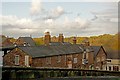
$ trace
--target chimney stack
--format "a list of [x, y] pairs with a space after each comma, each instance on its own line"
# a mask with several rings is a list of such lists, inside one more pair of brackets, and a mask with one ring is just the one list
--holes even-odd
[[90, 45], [89, 41], [86, 41], [85, 44], [85, 46], [90, 46]]
[[45, 32], [45, 36], [44, 41], [45, 45], [50, 45], [48, 44], [52, 41], [51, 40], [50, 32]]
[[85, 46], [90, 46], [90, 43], [87, 37], [85, 40]]
[[77, 41], [75, 36], [74, 38], [73, 36], [73, 44], [76, 44], [76, 40]]
[[58, 41], [59, 42], [63, 43], [64, 42], [64, 38], [63, 34], [59, 34]]

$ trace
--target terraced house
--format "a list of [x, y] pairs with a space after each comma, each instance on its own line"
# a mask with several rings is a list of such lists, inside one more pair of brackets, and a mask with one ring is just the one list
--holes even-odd
[[[68, 68], [72, 68], [89, 69], [99, 69], [101, 70], [105, 68], [106, 60], [106, 53], [103, 47], [101, 46], [91, 46], [89, 42], [90, 41], [85, 41], [84, 44], [76, 44], [76, 39], [74, 36], [73, 43], [74, 44], [67, 43], [69, 42], [64, 42], [64, 38], [63, 34], [60, 34], [58, 37], [58, 42], [52, 42], [51, 40], [51, 36], [49, 32], [45, 33], [44, 41], [45, 45], [43, 45], [37, 46], [33, 45], [34, 42], [33, 41], [29, 36], [25, 42], [24, 40], [19, 38], [16, 43], [17, 43], [16, 45], [15, 43], [15, 48], [8, 53], [3, 57], [4, 60], [3, 65], [6, 66], [13, 66], [30, 67], [45, 67]], [[22, 45], [17, 45], [20, 40], [21, 43]], [[31, 46], [30, 43], [32, 43], [33, 44]], [[28, 45], [24, 45], [24, 44], [28, 43], [26, 44]], [[29, 40], [30, 38], [30, 42]]]

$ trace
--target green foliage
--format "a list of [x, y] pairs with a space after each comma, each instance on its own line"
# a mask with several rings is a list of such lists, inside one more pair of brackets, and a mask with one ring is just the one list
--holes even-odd
[[43, 45], [44, 43], [44, 38], [42, 37], [40, 38], [33, 38], [34, 42], [35, 40], [36, 45]]

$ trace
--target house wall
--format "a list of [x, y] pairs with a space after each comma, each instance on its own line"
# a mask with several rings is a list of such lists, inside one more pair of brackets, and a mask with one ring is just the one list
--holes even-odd
[[[111, 71], [120, 71], [120, 59], [107, 59], [106, 70]], [[113, 68], [115, 67], [118, 67], [118, 69]], [[112, 69], [109, 68], [110, 66], [111, 68]]]
[[[17, 48], [16, 48], [14, 49], [8, 53], [3, 57], [3, 65], [6, 66], [25, 66], [25, 55], [28, 55], [24, 53], [24, 52]], [[15, 55], [19, 55], [19, 65], [15, 65]], [[29, 56], [29, 65], [32, 65], [32, 58], [33, 57]]]
[[[54, 56], [49, 57], [37, 58], [31, 58], [33, 57], [29, 56], [29, 65], [32, 67], [52, 67], [67, 68], [80, 68], [84, 67], [82, 63], [83, 55], [82, 53], [78, 53], [74, 54], [70, 54], [64, 55]], [[3, 57], [4, 63], [3, 62], [4, 66], [25, 66], [25, 56], [28, 55], [18, 48], [16, 48], [14, 49], [7, 54]], [[90, 63], [86, 64], [86, 69], [89, 69], [89, 67], [92, 63], [93, 65], [93, 55], [92, 53], [88, 53], [88, 62]], [[15, 55], [19, 55], [19, 65], [15, 65]], [[75, 64], [74, 59], [75, 58], [77, 58], [77, 62]], [[60, 61], [58, 61], [59, 59], [58, 59], [59, 57], [60, 56]], [[48, 59], [49, 63], [47, 61]]]
[[100, 49], [96, 57], [95, 56], [95, 60], [94, 65], [95, 69], [101, 70], [105, 70], [106, 66], [106, 58], [107, 56], [103, 49], [104, 48], [100, 48]]
[[86, 53], [88, 54], [88, 64], [86, 66], [87, 69], [92, 69], [93, 68], [94, 60], [94, 56], [93, 52]]
[[16, 42], [16, 45], [22, 45], [20, 46], [24, 45], [24, 40], [22, 38], [18, 38]]
[[[73, 58], [72, 62], [73, 64], [73, 68], [81, 68], [82, 64], [82, 54], [73, 54]], [[77, 63], [74, 63], [74, 58], [77, 58]]]
[[[33, 62], [32, 66], [35, 67], [53, 67], [68, 68], [82, 68], [83, 67], [82, 62], [82, 53], [75, 53], [77, 54], [64, 55], [60, 55], [60, 57], [61, 57], [59, 62], [58, 63], [58, 58], [59, 56], [55, 56], [40, 58], [33, 58], [32, 62], [33, 60]], [[90, 63], [86, 64], [86, 69], [89, 69], [89, 66], [93, 64], [94, 63], [93, 58], [93, 54], [91, 53], [88, 54], [89, 58], [88, 56], [88, 62]], [[77, 58], [77, 63], [74, 62], [74, 58]], [[49, 61], [51, 62], [48, 62]]]

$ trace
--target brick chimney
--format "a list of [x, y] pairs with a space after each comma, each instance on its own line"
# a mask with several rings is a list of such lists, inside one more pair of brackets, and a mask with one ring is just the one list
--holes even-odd
[[87, 40], [85, 40], [85, 46], [90, 46], [90, 42]]
[[87, 47], [90, 46], [90, 43], [88, 38], [85, 38], [82, 42], [83, 45]]
[[75, 36], [74, 38], [73, 36], [73, 44], [76, 44], [76, 40], [77, 41]]
[[64, 38], [63, 34], [59, 34], [58, 41], [59, 42], [63, 43], [64, 42]]
[[50, 45], [48, 44], [52, 41], [51, 40], [50, 32], [45, 32], [44, 44], [46, 45]]

